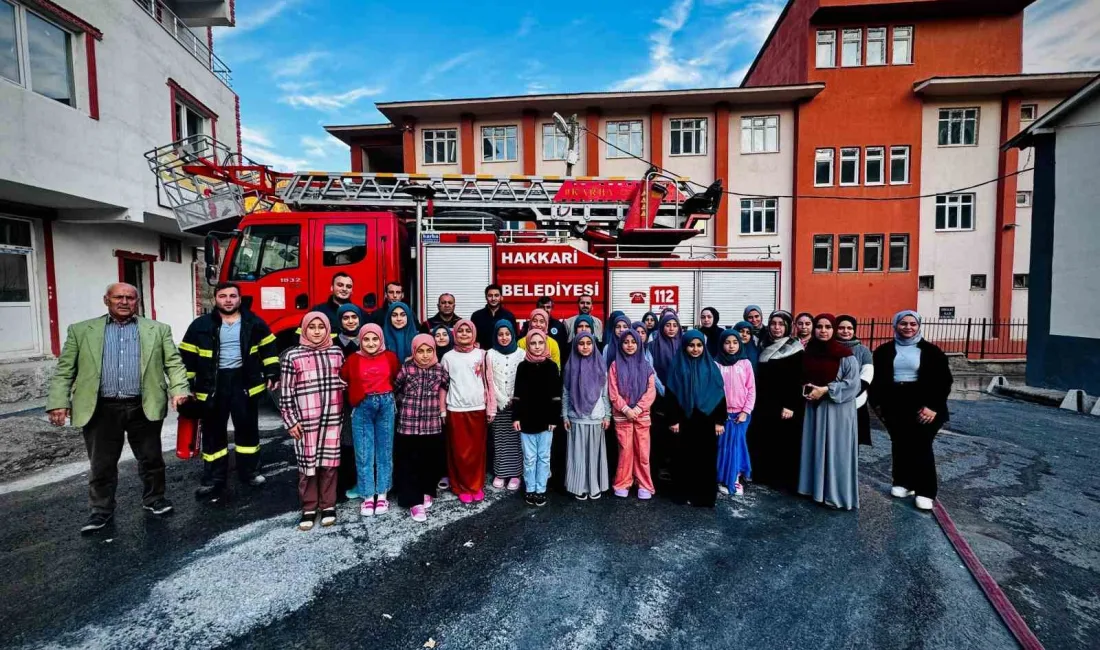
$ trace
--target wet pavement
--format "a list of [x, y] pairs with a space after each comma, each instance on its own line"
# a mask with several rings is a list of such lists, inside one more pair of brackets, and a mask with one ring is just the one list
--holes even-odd
[[[556, 496], [546, 508], [532, 510], [512, 493], [492, 493], [480, 507], [461, 506], [453, 497], [438, 501], [426, 524], [416, 524], [397, 508], [381, 519], [361, 520], [352, 504], [341, 505], [339, 525], [302, 534], [294, 530], [296, 499], [292, 450], [280, 437], [265, 440], [263, 452], [270, 481], [259, 490], [235, 486], [233, 498], [216, 506], [196, 504], [190, 495], [199, 474], [197, 464], [169, 461], [169, 494], [178, 503], [175, 516], [159, 520], [139, 510], [139, 486], [132, 462], [122, 465], [117, 523], [98, 537], [82, 538], [76, 532], [85, 515], [85, 476], [76, 476], [36, 488], [0, 495], [0, 559], [7, 573], [0, 589], [0, 647], [319, 647], [420, 648], [431, 639], [441, 648], [737, 648], [1012, 648], [1016, 645], [932, 518], [888, 497], [889, 445], [878, 432], [874, 448], [862, 450], [861, 509], [856, 513], [830, 511], [798, 498], [751, 486], [744, 498], [723, 498], [714, 511], [679, 507], [659, 498], [647, 503], [606, 498], [590, 503]], [[941, 496], [966, 537], [1048, 648], [1086, 648], [1096, 633], [1098, 482], [1095, 471], [1100, 440], [1095, 422], [1068, 422], [1040, 407], [985, 400], [952, 404], [960, 435], [944, 434], [937, 445], [944, 482]]]

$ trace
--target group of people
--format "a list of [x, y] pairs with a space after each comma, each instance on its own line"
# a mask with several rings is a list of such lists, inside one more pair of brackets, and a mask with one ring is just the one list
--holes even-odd
[[168, 513], [158, 432], [166, 411], [165, 376], [172, 404], [202, 420], [203, 478], [195, 496], [216, 501], [228, 481], [227, 420], [234, 419], [237, 473], [244, 484], [257, 488], [266, 480], [259, 470], [258, 401], [266, 391], [280, 388], [279, 411], [296, 450], [302, 530], [335, 524], [337, 494], [360, 500], [363, 516], [387, 514], [392, 495], [415, 521], [425, 521], [439, 489], [452, 490], [464, 504], [484, 500], [487, 474], [496, 490], [524, 491], [527, 504], [545, 506], [548, 489], [559, 489], [581, 500], [600, 499], [605, 493], [648, 500], [665, 489], [676, 503], [713, 507], [719, 494], [742, 494], [748, 481], [807, 496], [839, 510], [858, 507], [858, 444], [870, 444], [870, 409], [883, 421], [893, 443], [893, 496], [916, 496], [917, 508], [931, 509], [937, 486], [932, 440], [948, 416], [946, 403], [952, 380], [945, 354], [920, 336], [920, 314], [905, 310], [894, 317], [895, 337], [872, 352], [857, 339], [854, 317], [775, 311], [766, 320], [759, 306], [749, 306], [735, 325], [723, 328], [717, 309], [703, 308], [696, 328], [684, 329], [676, 312], [647, 313], [637, 322], [616, 311], [604, 322], [594, 316], [592, 296], [579, 297], [578, 313], [561, 322], [552, 316], [553, 300], [543, 298], [521, 326], [503, 304], [499, 285], [485, 288], [486, 304], [468, 319], [457, 316], [454, 295], [439, 296], [439, 312], [419, 325], [398, 283], [387, 285], [385, 304], [368, 315], [351, 303], [352, 278], [338, 273], [329, 299], [303, 316], [297, 345], [279, 357], [275, 337], [261, 320], [241, 307], [240, 287], [228, 282], [215, 287], [215, 310], [192, 323], [177, 351], [167, 327], [135, 316], [136, 288], [112, 284], [105, 297], [108, 315], [71, 326], [50, 392], [50, 421], [83, 426], [92, 465], [90, 492], [93, 513], [83, 532], [100, 530], [111, 518], [123, 432], [128, 432], [144, 483], [143, 506], [156, 514]]

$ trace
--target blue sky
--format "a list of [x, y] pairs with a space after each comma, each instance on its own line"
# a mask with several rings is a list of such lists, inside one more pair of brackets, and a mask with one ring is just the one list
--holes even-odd
[[[737, 85], [782, 8], [783, 0], [674, 0], [667, 2], [604, 0], [571, 5], [541, 2], [379, 2], [360, 0], [236, 0], [237, 27], [215, 30], [215, 50], [233, 71], [234, 88], [241, 98], [245, 154], [280, 169], [348, 169], [347, 147], [324, 132], [322, 125], [383, 122], [384, 118], [372, 106], [377, 101], [612, 90], [640, 90]], [[1039, 0], [1027, 10], [1025, 26], [1025, 71], [1100, 69], [1100, 3], [1095, 0]]]

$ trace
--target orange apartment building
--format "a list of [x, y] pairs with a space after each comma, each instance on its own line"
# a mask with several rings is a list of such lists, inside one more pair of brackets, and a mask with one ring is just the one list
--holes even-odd
[[[424, 173], [562, 175], [563, 171], [549, 119], [552, 113], [576, 114], [589, 131], [624, 144], [641, 157], [705, 184], [720, 177], [731, 194], [699, 241], [721, 247], [774, 246], [783, 264], [780, 306], [799, 311], [842, 311], [877, 318], [914, 305], [929, 318], [1026, 319], [1031, 175], [1029, 151], [1001, 151], [1000, 146], [1030, 122], [1089, 81], [1096, 73], [1022, 74], [1023, 11], [1033, 0], [789, 0], [739, 88], [620, 93], [585, 93], [379, 103], [390, 124], [333, 126], [327, 130], [351, 146], [351, 170]], [[584, 138], [574, 175], [641, 176], [647, 165], [623, 155], [590, 136]]]

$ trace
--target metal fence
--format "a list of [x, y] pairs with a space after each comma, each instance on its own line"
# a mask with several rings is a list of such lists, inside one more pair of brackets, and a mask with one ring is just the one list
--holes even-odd
[[227, 86], [231, 87], [231, 70], [212, 50], [209, 43], [189, 28], [183, 20], [176, 16], [162, 0], [134, 0], [134, 2], [156, 21], [184, 47], [189, 52]]
[[[1013, 359], [1026, 357], [1028, 326], [1027, 320], [995, 320], [983, 318], [960, 320], [926, 320], [922, 323], [921, 332], [924, 338], [950, 353], [962, 353], [969, 358], [982, 359]], [[893, 339], [894, 333], [891, 318], [874, 318], [857, 323], [857, 336], [872, 350], [882, 343]]]

